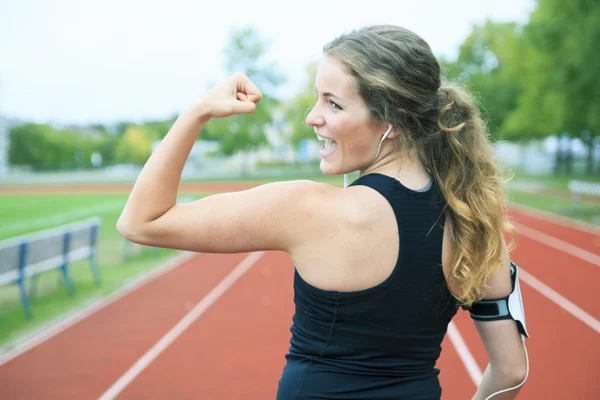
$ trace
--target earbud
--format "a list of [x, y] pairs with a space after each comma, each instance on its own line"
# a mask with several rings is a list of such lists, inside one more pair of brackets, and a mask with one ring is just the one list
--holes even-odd
[[387, 130], [383, 136], [379, 144], [379, 146], [377, 152], [375, 156], [375, 160], [374, 161], [376, 160], [379, 154], [381, 146], [383, 142], [389, 134], [391, 131], [392, 127], [391, 123], [389, 126], [388, 124], [388, 128]]

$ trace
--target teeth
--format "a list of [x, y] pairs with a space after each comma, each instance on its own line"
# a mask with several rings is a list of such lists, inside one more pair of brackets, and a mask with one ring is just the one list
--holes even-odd
[[337, 147], [337, 143], [334, 141], [330, 140], [326, 140], [325, 142], [324, 149], [327, 151], [332, 151], [336, 149]]
[[318, 140], [321, 141], [326, 140], [326, 139], [318, 135], [317, 136]]

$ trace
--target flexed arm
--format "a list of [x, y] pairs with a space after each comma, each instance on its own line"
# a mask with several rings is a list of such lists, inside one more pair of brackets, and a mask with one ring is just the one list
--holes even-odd
[[216, 117], [222, 118], [232, 115], [253, 112], [263, 95], [245, 74], [236, 73], [195, 101], [181, 114], [146, 163], [137, 179], [124, 209], [117, 223], [117, 228], [123, 236], [134, 236], [148, 224], [158, 219], [176, 205], [177, 192], [183, 168], [198, 135], [209, 120]]
[[305, 246], [312, 241], [318, 241], [327, 226], [340, 226], [340, 219], [349, 213], [343, 191], [330, 185], [302, 180], [264, 184], [245, 191], [212, 195], [190, 203], [176, 204], [177, 193], [183, 167], [199, 132], [210, 118], [253, 112], [262, 95], [255, 85], [243, 74], [235, 74], [220, 85], [212, 89], [183, 112], [143, 168], [134, 186], [124, 209], [117, 223], [117, 229], [124, 237], [133, 242], [152, 246], [202, 252], [227, 253], [267, 250], [293, 251], [296, 246]]

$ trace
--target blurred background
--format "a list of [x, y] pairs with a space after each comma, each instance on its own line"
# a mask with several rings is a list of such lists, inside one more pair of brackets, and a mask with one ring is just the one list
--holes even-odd
[[[148, 249], [128, 243], [116, 232], [115, 223], [125, 202], [129, 186], [182, 110], [211, 86], [235, 71], [244, 71], [266, 95], [254, 114], [210, 121], [199, 136], [184, 170], [181, 201], [194, 200], [212, 192], [194, 184], [217, 182], [259, 183], [272, 180], [306, 178], [342, 185], [342, 177], [324, 177], [319, 170], [319, 143], [304, 119], [316, 99], [314, 77], [322, 46], [337, 35], [370, 23], [399, 24], [423, 36], [439, 59], [446, 79], [464, 84], [476, 95], [489, 126], [489, 134], [500, 159], [514, 175], [507, 183], [509, 201], [600, 227], [600, 52], [600, 3], [596, 0], [546, 0], [366, 1], [305, 1], [288, 3], [271, 1], [169, 1], [107, 0], [100, 2], [65, 0], [0, 1], [0, 239], [34, 238], [29, 235], [93, 217], [101, 218], [95, 255], [100, 268], [101, 284], [94, 280], [87, 260], [73, 261], [70, 272], [74, 293], [62, 289], [64, 278], [53, 274], [39, 274], [39, 281], [0, 286], [0, 348], [6, 349], [67, 314], [145, 274], [177, 252], [161, 249]], [[33, 312], [29, 319], [22, 311], [22, 290], [29, 294]]]
[[478, 96], [501, 159], [509, 166], [528, 175], [556, 176], [581, 175], [592, 178], [600, 174], [599, 105], [598, 61], [593, 50], [599, 36], [597, 2], [584, 0], [568, 2], [520, 0], [498, 1], [420, 2], [418, 6], [405, 2], [372, 2], [367, 9], [358, 2], [302, 2], [285, 11], [276, 2], [228, 2], [191, 5], [187, 2], [107, 1], [101, 5], [67, 0], [51, 1], [37, 0], [2, 4], [0, 30], [0, 183], [12, 183], [133, 180], [147, 158], [183, 108], [213, 84], [236, 70], [245, 71], [268, 97], [255, 115], [211, 122], [200, 135], [183, 176], [192, 180], [267, 174], [270, 169], [315, 172], [319, 145], [303, 118], [315, 100], [314, 75], [322, 44], [341, 33], [369, 23], [397, 23], [414, 30], [428, 41], [443, 65], [445, 77], [465, 84]]
[[600, 85], [595, 77], [600, 61], [593, 50], [600, 33], [596, 1], [567, 2], [522, 0], [441, 2], [423, 1], [419, 3], [374, 1], [367, 8], [359, 1], [331, 2], [303, 1], [284, 11], [283, 4], [265, 1], [205, 3], [109, 0], [101, 4], [64, 0], [3, 3], [0, 15], [0, 178], [1, 184], [26, 184], [56, 182], [134, 181], [142, 165], [185, 106], [217, 82], [238, 69], [247, 73], [268, 96], [255, 115], [211, 121], [200, 135], [184, 171], [184, 180], [199, 180], [244, 177], [266, 178], [301, 174], [318, 175], [319, 144], [304, 119], [315, 99], [314, 76], [322, 45], [340, 33], [371, 23], [396, 23], [413, 30], [427, 39], [443, 66], [445, 76], [470, 88], [478, 97], [498, 153], [505, 164], [519, 173], [517, 177], [536, 182], [529, 188], [556, 190], [557, 197], [568, 189], [568, 177], [580, 176], [593, 181], [600, 174], [599, 107]]

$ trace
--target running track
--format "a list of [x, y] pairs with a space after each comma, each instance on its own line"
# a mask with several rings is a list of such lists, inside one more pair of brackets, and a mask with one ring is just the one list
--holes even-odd
[[[293, 308], [292, 289], [293, 265], [284, 252], [220, 255], [186, 253], [135, 284], [12, 352], [0, 356], [0, 398], [8, 399], [274, 399], [289, 342]], [[530, 359], [530, 377], [519, 395], [519, 399], [600, 399], [600, 297], [596, 291], [600, 284], [600, 230], [562, 222], [524, 209], [512, 208], [511, 214], [521, 234], [511, 258], [521, 266], [521, 284], [531, 338], [526, 341]], [[444, 399], [470, 399], [487, 364], [485, 352], [468, 314], [461, 311], [454, 319], [444, 342], [439, 365]]]

